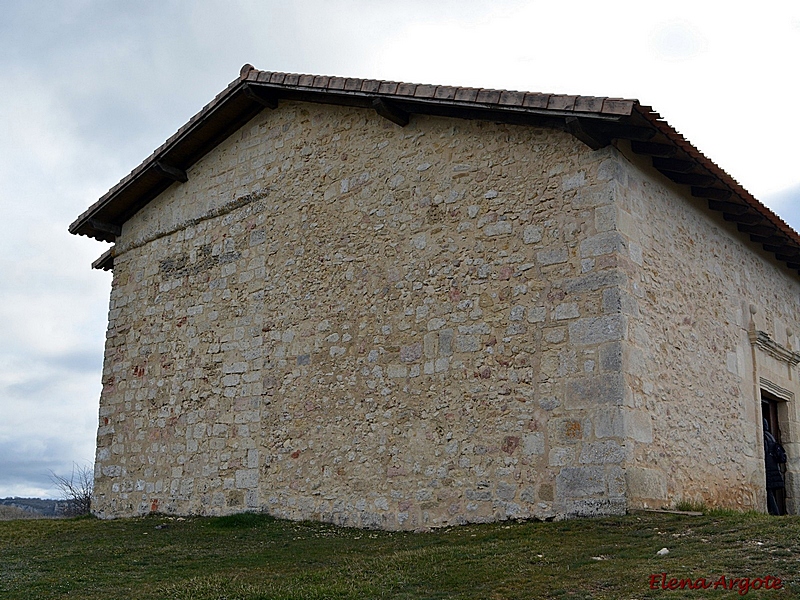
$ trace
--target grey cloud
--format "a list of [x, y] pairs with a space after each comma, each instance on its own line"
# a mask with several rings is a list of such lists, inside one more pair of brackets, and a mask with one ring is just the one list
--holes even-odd
[[80, 373], [97, 373], [102, 369], [103, 359], [103, 351], [102, 346], [89, 350], [70, 352], [44, 358], [45, 364], [56, 369]]
[[91, 464], [86, 460], [91, 457], [78, 458], [74, 461], [70, 460], [69, 456], [74, 456], [74, 447], [55, 437], [34, 442], [21, 439], [11, 440], [0, 440], [0, 497], [17, 496], [35, 496], [58, 497], [58, 491], [51, 481], [51, 473], [68, 476], [72, 471], [73, 463], [81, 466]]

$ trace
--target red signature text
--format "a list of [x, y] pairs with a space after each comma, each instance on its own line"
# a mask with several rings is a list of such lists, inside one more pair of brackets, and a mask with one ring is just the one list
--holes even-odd
[[750, 590], [769, 589], [778, 590], [783, 588], [783, 583], [780, 578], [769, 575], [763, 577], [751, 578], [747, 577], [739, 578], [722, 575], [717, 578], [684, 578], [668, 577], [667, 573], [650, 574], [649, 581], [649, 589], [671, 590], [686, 589], [692, 590], [699, 589], [734, 590], [744, 597]]

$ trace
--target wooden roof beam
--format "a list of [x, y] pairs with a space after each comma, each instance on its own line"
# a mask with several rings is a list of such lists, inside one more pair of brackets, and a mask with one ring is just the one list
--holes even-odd
[[376, 98], [378, 97], [372, 99], [372, 105], [378, 115], [402, 127], [408, 125], [410, 117], [409, 113], [401, 109], [395, 104], [382, 98]]
[[778, 236], [763, 236], [752, 234], [750, 236], [751, 241], [767, 246], [776, 246], [785, 243], [786, 240], [782, 237]]
[[739, 215], [735, 215], [730, 213], [723, 213], [723, 218], [727, 221], [752, 225], [762, 224], [766, 223], [765, 219], [760, 214], [751, 212]]
[[[729, 213], [730, 214], [741, 215], [751, 210], [748, 206], [741, 204], [730, 202], [708, 199], [708, 205], [711, 210]], [[747, 232], [750, 233], [757, 233], [755, 232]]]
[[768, 225], [750, 225], [742, 223], [737, 224], [737, 228], [740, 232], [744, 233], [760, 235], [765, 236], [769, 236], [775, 234], [776, 230], [774, 226]]
[[[639, 141], [644, 142], [648, 141], [654, 137], [656, 133], [655, 129], [621, 123], [617, 123], [601, 121], [592, 121], [593, 127], [595, 129], [611, 139], [624, 139], [632, 141]], [[586, 122], [585, 118], [580, 120]]]
[[631, 149], [634, 153], [658, 157], [664, 157], [669, 158], [674, 157], [677, 153], [677, 148], [671, 145], [656, 143], [641, 141], [631, 141]]
[[686, 184], [694, 186], [709, 186], [717, 181], [716, 178], [710, 175], [698, 173], [682, 173], [667, 171], [661, 171], [664, 175], [673, 181], [680, 184]]
[[595, 150], [608, 146], [612, 138], [607, 134], [600, 131], [600, 129], [584, 119], [569, 116], [565, 118], [566, 129], [569, 133], [592, 149]]
[[115, 238], [121, 236], [121, 226], [115, 224], [104, 222], [100, 220], [96, 219], [89, 219], [88, 223], [90, 227], [98, 231], [109, 234]]
[[727, 200], [732, 194], [731, 190], [711, 187], [703, 187], [693, 186], [691, 189], [692, 196], [700, 198], [719, 200]]
[[111, 247], [92, 263], [92, 269], [102, 270], [106, 271], [113, 270], [114, 262], [114, 255], [115, 247]]
[[278, 107], [278, 96], [272, 92], [263, 89], [263, 88], [251, 85], [247, 85], [243, 89], [246, 96], [266, 108], [275, 109]]
[[154, 170], [165, 178], [170, 179], [177, 182], [184, 183], [188, 181], [188, 174], [183, 170], [170, 165], [161, 160], [157, 160], [154, 164]]
[[652, 159], [652, 163], [655, 168], [663, 172], [668, 171], [680, 173], [686, 173], [692, 170], [696, 166], [694, 162], [686, 160], [684, 160], [654, 156]]

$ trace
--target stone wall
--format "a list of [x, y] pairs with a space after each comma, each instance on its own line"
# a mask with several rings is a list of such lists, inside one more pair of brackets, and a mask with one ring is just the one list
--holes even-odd
[[[690, 197], [687, 186], [674, 185], [638, 157], [627, 152], [615, 177], [619, 184], [619, 231], [624, 235], [626, 249], [619, 264], [630, 275], [622, 295], [622, 306], [631, 317], [630, 339], [626, 343], [625, 371], [632, 394], [632, 410], [643, 425], [632, 432], [634, 450], [626, 471], [631, 506], [656, 506], [686, 501], [743, 509], [766, 510], [758, 373], [764, 374], [765, 360], [752, 344], [748, 333], [757, 328], [785, 349], [798, 348], [797, 334], [787, 336], [787, 325], [798, 322], [799, 285], [796, 273], [792, 274], [718, 214], [708, 210], [703, 200]], [[784, 440], [793, 456], [790, 472], [800, 467], [796, 449], [798, 417], [796, 403], [786, 403], [783, 415]], [[781, 376], [769, 376], [799, 394], [796, 372], [786, 363]]]
[[634, 403], [621, 371], [630, 317], [619, 290], [630, 277], [617, 265], [624, 238], [617, 233], [618, 154], [612, 149], [593, 152], [566, 133], [537, 128], [416, 116], [402, 129], [367, 110], [283, 102], [276, 111], [264, 111], [190, 169], [188, 184], [175, 184], [126, 223], [117, 246], [100, 412], [94, 511], [103, 518], [147, 513], [214, 514], [260, 509], [282, 517], [318, 519], [349, 525], [404, 529], [519, 517], [619, 513], [626, 509], [623, 463], [632, 456], [626, 437], [638, 416], [621, 408]]

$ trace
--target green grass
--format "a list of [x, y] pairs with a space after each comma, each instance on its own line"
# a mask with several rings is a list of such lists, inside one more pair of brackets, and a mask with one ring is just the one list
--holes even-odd
[[[800, 598], [800, 517], [775, 518], [753, 513], [713, 513], [696, 516], [640, 512], [625, 517], [540, 523], [533, 522], [454, 527], [423, 534], [353, 530], [318, 523], [281, 521], [265, 516], [248, 514], [219, 518], [176, 519], [158, 516], [111, 521], [93, 519], [0, 521], [0, 599], [78, 598], [82, 600], [126, 598], [191, 600], [451, 598], [492, 599], [742, 598], [737, 590], [649, 590], [649, 575], [664, 572], [676, 578], [762, 577], [768, 575], [784, 579], [784, 590], [749, 591], [747, 598]], [[655, 553], [665, 546], [670, 553], [662, 557]]]
[[676, 510], [680, 511], [693, 512], [708, 512], [707, 506], [703, 503], [686, 501], [682, 501], [676, 505]]

